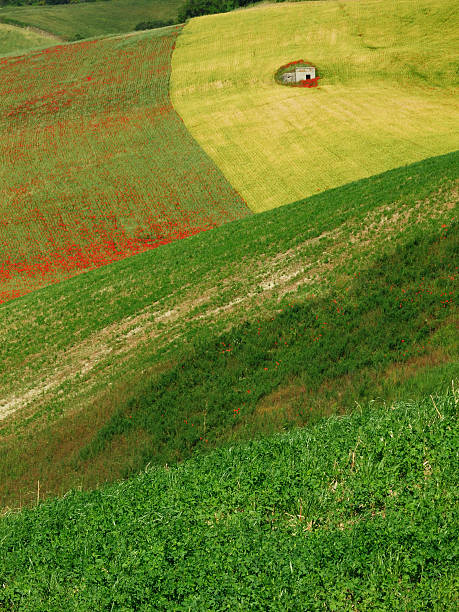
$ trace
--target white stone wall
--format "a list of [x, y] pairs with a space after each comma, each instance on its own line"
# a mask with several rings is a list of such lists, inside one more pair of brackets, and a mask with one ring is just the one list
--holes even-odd
[[282, 76], [283, 82], [295, 82], [296, 80], [296, 76], [294, 72], [288, 72], [283, 74]]
[[296, 82], [299, 82], [307, 79], [307, 75], [310, 75], [310, 79], [315, 78], [315, 67], [297, 67], [295, 71], [296, 73]]

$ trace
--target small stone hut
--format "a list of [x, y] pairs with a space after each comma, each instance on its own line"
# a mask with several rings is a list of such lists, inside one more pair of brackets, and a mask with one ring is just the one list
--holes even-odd
[[297, 83], [313, 79], [316, 77], [316, 68], [313, 66], [296, 66], [291, 70], [282, 74], [282, 81], [285, 83]]

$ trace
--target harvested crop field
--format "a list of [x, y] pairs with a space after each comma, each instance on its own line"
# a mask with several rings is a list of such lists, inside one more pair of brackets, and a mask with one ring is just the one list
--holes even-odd
[[[178, 40], [172, 63], [171, 95], [174, 105], [192, 134], [212, 158], [254, 211], [267, 210], [358, 179], [459, 148], [456, 60], [457, 26], [456, 3], [452, 0], [368, 0], [339, 2], [323, 1], [258, 5], [250, 9], [221, 15], [211, 15], [191, 20]], [[282, 87], [274, 81], [274, 74], [280, 66], [300, 58], [317, 66], [320, 76], [319, 87], [311, 89]]]

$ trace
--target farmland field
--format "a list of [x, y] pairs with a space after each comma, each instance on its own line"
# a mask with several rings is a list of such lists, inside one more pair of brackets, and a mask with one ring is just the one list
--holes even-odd
[[110, 0], [108, 1], [87, 2], [75, 4], [38, 6], [8, 6], [0, 9], [0, 22], [9, 20], [26, 27], [31, 26], [59, 36], [66, 40], [71, 40], [132, 31], [138, 23], [152, 19], [169, 20], [175, 20], [179, 9], [184, 0]]
[[[120, 477], [133, 466], [184, 459], [197, 449], [214, 448], [230, 437], [237, 439], [298, 424], [304, 426], [319, 415], [349, 411], [358, 400], [418, 398], [449, 383], [458, 371], [455, 295], [457, 291], [458, 227], [457, 220], [458, 152], [383, 173], [277, 209], [242, 219], [99, 268], [0, 305], [0, 505], [15, 506], [35, 499], [38, 479], [42, 497], [63, 493], [73, 486], [90, 487]], [[198, 439], [206, 427], [207, 443]]]
[[27, 49], [38, 47], [49, 46], [56, 43], [54, 37], [43, 33], [38, 33], [24, 28], [20, 28], [16, 26], [4, 24], [0, 23], [0, 56], [5, 55], [11, 52], [20, 52]]
[[[0, 9], [0, 164], [0, 612], [198, 611], [457, 611], [457, 524], [458, 354], [459, 208], [458, 105], [455, 98], [455, 6], [451, 0], [353, 0], [271, 3], [149, 31], [113, 34], [147, 18], [169, 19], [182, 0], [112, 0], [107, 2]], [[300, 58], [319, 65], [319, 88], [295, 89], [273, 84], [277, 67]], [[61, 37], [45, 49], [38, 30], [18, 30], [1, 24], [5, 12], [41, 17]], [[189, 0], [201, 7], [229, 9], [237, 0]]]
[[[191, 132], [254, 211], [270, 209], [327, 189], [398, 166], [455, 150], [459, 147], [459, 113], [455, 56], [458, 26], [456, 0], [362, 0], [358, 2], [309, 2], [265, 5], [222, 15], [212, 15], [190, 20], [179, 39], [172, 61], [171, 95], [173, 103]], [[320, 74], [319, 87], [312, 89], [291, 89], [274, 83], [274, 73], [282, 64], [301, 58], [317, 65]]]
[[249, 209], [208, 157], [191, 137], [171, 105], [168, 92], [171, 55], [180, 27], [132, 35], [56, 46], [24, 56], [0, 59], [0, 91], [2, 110], [0, 121], [0, 220], [0, 300], [5, 300], [80, 272], [207, 229], [251, 213]]

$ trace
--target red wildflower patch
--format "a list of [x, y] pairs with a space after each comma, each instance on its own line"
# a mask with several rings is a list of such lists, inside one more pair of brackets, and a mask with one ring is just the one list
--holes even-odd
[[0, 302], [22, 295], [31, 290], [120, 259], [212, 228], [251, 213], [244, 202], [189, 134], [170, 102], [169, 85], [172, 50], [180, 28], [161, 36], [116, 38], [62, 45], [19, 57], [0, 59], [0, 158]]

